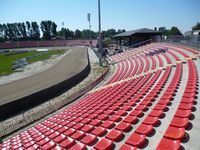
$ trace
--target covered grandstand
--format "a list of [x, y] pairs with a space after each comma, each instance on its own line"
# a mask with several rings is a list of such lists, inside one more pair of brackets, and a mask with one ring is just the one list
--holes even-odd
[[[159, 150], [168, 149], [194, 149], [200, 147], [199, 141], [200, 129], [199, 131], [200, 121], [200, 114], [199, 116], [200, 103], [198, 102], [200, 94], [199, 85], [200, 63], [200, 55], [198, 51], [189, 48], [160, 43], [153, 43], [137, 48], [131, 48], [122, 53], [111, 56], [107, 58], [111, 72], [113, 72], [101, 86], [91, 91], [66, 108], [54, 115], [22, 131], [3, 141], [0, 145], [0, 149], [42, 149], [46, 150], [53, 149], [53, 150], [60, 149], [81, 150], [88, 149], [107, 150], [118, 149], [122, 150], [141, 149], [155, 149]], [[159, 50], [164, 49], [164, 51]]]
[[122, 45], [130, 46], [141, 42], [149, 40], [153, 40], [154, 41], [159, 39], [160, 41], [162, 37], [161, 36], [161, 32], [146, 28], [141, 28], [143, 29], [139, 29], [123, 32], [113, 36], [113, 38], [115, 38], [117, 42], [117, 44]]

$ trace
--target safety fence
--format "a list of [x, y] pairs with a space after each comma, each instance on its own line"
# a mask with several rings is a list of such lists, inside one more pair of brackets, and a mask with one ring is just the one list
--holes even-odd
[[190, 35], [186, 36], [180, 35], [172, 35], [174, 36], [170, 36], [163, 38], [162, 42], [173, 44], [184, 46], [185, 46], [197, 49], [198, 50], [200, 50], [200, 35]]

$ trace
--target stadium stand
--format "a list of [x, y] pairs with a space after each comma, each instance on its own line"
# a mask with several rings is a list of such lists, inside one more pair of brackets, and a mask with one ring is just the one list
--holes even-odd
[[[118, 149], [122, 150], [145, 149], [158, 149], [156, 150], [170, 149], [177, 150], [187, 145], [188, 129], [195, 119], [193, 112], [199, 91], [199, 72], [197, 69], [198, 58], [199, 52], [192, 49], [159, 43], [153, 43], [137, 48], [132, 48], [122, 53], [108, 57], [108, 62], [114, 66], [115, 71], [102, 86], [95, 89], [66, 108], [62, 111], [31, 127], [21, 132], [14, 136], [7, 139], [0, 145], [0, 149], [42, 149], [47, 150], [51, 149], [55, 150], [62, 149], [77, 150], [92, 149], [103, 150]], [[166, 51], [155, 53], [162, 48], [168, 48]], [[145, 55], [150, 52], [155, 52], [154, 55]], [[199, 124], [190, 129], [198, 128]], [[190, 140], [194, 135], [190, 134]]]

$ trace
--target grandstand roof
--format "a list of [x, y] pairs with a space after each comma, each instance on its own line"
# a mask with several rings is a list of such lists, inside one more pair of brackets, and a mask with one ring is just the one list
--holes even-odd
[[143, 29], [140, 29], [128, 31], [121, 33], [118, 34], [113, 36], [114, 37], [118, 37], [131, 36], [135, 34], [161, 34], [161, 32], [146, 28], [141, 28]]

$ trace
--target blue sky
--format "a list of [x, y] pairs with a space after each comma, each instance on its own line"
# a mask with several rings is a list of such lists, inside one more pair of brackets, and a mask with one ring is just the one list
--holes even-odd
[[[200, 21], [200, 0], [101, 0], [101, 9], [102, 29], [105, 30], [112, 28], [117, 29], [121, 29], [132, 30], [145, 27], [150, 28], [164, 26], [171, 29], [171, 26], [176, 26], [183, 32], [190, 30], [193, 25]], [[61, 22], [65, 22], [65, 27], [72, 30], [79, 29], [84, 29], [88, 28], [87, 13], [91, 13], [91, 18], [92, 30], [97, 31], [98, 29], [98, 19], [97, 0], [0, 0], [0, 23], [11, 23], [16, 22], [35, 21], [39, 22], [43, 20], [52, 20], [58, 25], [58, 29], [62, 26]]]

